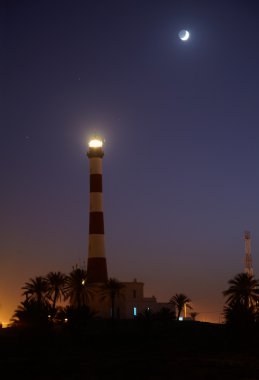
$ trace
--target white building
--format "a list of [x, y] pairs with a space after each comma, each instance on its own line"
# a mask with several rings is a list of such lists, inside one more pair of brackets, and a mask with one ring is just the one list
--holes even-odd
[[116, 307], [116, 313], [117, 317], [124, 319], [131, 319], [142, 313], [146, 310], [150, 310], [150, 311], [155, 313], [159, 311], [163, 308], [168, 308], [172, 311], [176, 311], [173, 305], [168, 303], [162, 303], [158, 302], [154, 296], [150, 297], [144, 297], [144, 282], [138, 282], [135, 278], [133, 282], [122, 282], [123, 287], [120, 291], [119, 299], [117, 300]]

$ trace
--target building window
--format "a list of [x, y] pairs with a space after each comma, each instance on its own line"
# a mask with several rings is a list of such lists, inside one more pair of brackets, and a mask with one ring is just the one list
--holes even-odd
[[136, 290], [133, 290], [133, 298], [136, 298]]
[[137, 307], [134, 307], [133, 310], [133, 316], [136, 317], [137, 315]]

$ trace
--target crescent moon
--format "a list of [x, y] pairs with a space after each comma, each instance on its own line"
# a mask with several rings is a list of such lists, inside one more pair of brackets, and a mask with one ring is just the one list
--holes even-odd
[[183, 41], [187, 41], [189, 39], [190, 35], [189, 31], [185, 30], [183, 30], [179, 32], [179, 38]]

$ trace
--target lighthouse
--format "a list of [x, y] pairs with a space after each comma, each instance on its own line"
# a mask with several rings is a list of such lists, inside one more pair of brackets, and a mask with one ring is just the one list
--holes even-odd
[[103, 146], [103, 141], [96, 138], [89, 141], [87, 155], [89, 159], [90, 179], [90, 197], [89, 220], [89, 235], [88, 250], [87, 273], [87, 281], [90, 283], [104, 283], [108, 281], [107, 266], [105, 252], [104, 229], [103, 203], [102, 182], [102, 160], [104, 155]]
[[[103, 318], [110, 318], [111, 314], [111, 301], [110, 297], [105, 298], [101, 297], [105, 288], [101, 285], [108, 282], [108, 277], [105, 250], [104, 227], [103, 199], [102, 178], [102, 162], [104, 154], [103, 147], [103, 140], [96, 138], [89, 141], [88, 145], [87, 156], [89, 158], [90, 180], [89, 227], [88, 259], [87, 262], [87, 282], [92, 285], [95, 290], [89, 302], [90, 309], [94, 311], [99, 316]], [[164, 307], [171, 308], [174, 312], [174, 306], [164, 303], [158, 303], [155, 297], [144, 298], [144, 283], [138, 282], [135, 278], [133, 282], [122, 282], [121, 297], [118, 296], [116, 300], [116, 316], [127, 319], [135, 318], [138, 313], [142, 313], [149, 308], [154, 311], [158, 311]]]

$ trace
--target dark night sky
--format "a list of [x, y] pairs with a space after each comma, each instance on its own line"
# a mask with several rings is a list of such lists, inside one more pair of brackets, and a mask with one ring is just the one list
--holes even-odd
[[[139, 280], [145, 282], [145, 296], [155, 295], [159, 301], [166, 301], [177, 292], [185, 292], [192, 300], [201, 320], [218, 320], [224, 301], [222, 293], [231, 277], [243, 270], [244, 253], [243, 230], [251, 230], [254, 270], [257, 277], [259, 269], [259, 176], [258, 172], [259, 152], [259, 48], [259, 3], [255, 0], [138, 1], [74, 0], [56, 0], [18, 1], [10, 0], [1, 3], [1, 126], [0, 153], [1, 157], [0, 302], [0, 321], [7, 321], [20, 300], [21, 288], [29, 278], [57, 270], [68, 273], [73, 265], [82, 263], [87, 259], [88, 225], [88, 160], [85, 154], [89, 137], [96, 132], [105, 138], [104, 177], [104, 195], [107, 256], [109, 275], [123, 281]], [[178, 31], [184, 28], [190, 30], [191, 38], [185, 43], [179, 40]]]

